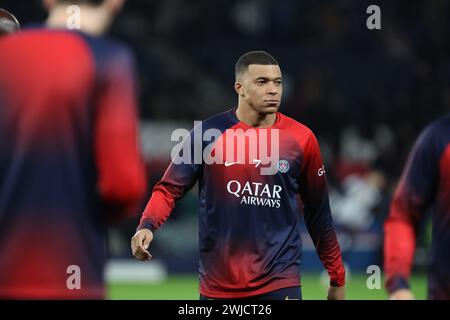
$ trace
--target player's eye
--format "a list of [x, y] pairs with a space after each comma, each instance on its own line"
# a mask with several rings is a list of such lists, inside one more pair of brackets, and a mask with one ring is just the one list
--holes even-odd
[[261, 85], [265, 84], [265, 81], [261, 79], [262, 80], [257, 80], [256, 83], [257, 85]]
[[282, 81], [280, 80], [276, 80], [275, 83], [278, 87], [279, 86], [282, 84]]

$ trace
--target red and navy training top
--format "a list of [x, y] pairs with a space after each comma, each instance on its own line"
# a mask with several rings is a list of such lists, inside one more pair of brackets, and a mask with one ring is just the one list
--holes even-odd
[[[156, 186], [144, 212], [138, 229], [145, 228], [156, 230], [168, 217], [177, 201], [198, 181], [199, 185], [199, 241], [200, 259], [199, 263], [200, 293], [208, 297], [223, 298], [236, 298], [260, 294], [287, 287], [299, 285], [302, 245], [299, 228], [299, 222], [303, 214], [308, 229], [320, 258], [329, 273], [332, 285], [344, 286], [345, 275], [339, 246], [333, 226], [329, 204], [326, 179], [318, 143], [313, 133], [305, 126], [279, 112], [274, 125], [266, 129], [253, 128], [238, 120], [234, 109], [209, 118], [191, 132], [189, 142], [191, 160], [195, 160], [195, 132], [205, 133], [210, 128], [223, 133], [211, 144], [208, 137], [201, 145], [206, 157], [222, 158], [228, 161], [180, 163], [175, 157], [162, 178]], [[262, 175], [260, 159], [252, 159], [251, 144], [257, 144], [261, 148], [260, 139], [271, 135], [272, 130], [278, 131], [279, 159], [276, 165], [276, 174]], [[245, 161], [240, 162], [237, 155], [242, 145], [227, 139], [227, 133], [232, 129], [244, 135], [251, 131], [257, 135], [257, 140], [245, 139]], [[222, 154], [232, 142], [235, 159]], [[270, 145], [264, 148], [272, 150]]]
[[415, 248], [416, 234], [428, 208], [432, 208], [432, 239], [428, 283], [428, 297], [432, 299], [450, 299], [450, 175], [450, 115], [436, 121], [425, 128], [417, 140], [410, 154], [395, 193], [391, 206], [390, 214], [385, 223], [385, 270], [387, 277], [386, 286], [390, 292], [402, 288], [409, 287], [408, 281], [411, 271]]
[[[137, 124], [133, 63], [130, 53], [125, 47], [112, 41], [88, 36], [81, 33], [59, 30], [48, 30], [36, 28], [0, 39], [0, 298], [104, 298], [103, 269], [106, 258], [106, 221], [130, 216], [135, 213], [146, 189], [145, 172], [138, 149]], [[72, 265], [79, 266], [81, 289], [68, 289], [67, 283]]]

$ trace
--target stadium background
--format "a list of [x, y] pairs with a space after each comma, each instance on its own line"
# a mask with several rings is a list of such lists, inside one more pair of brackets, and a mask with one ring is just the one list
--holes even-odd
[[[236, 97], [233, 90], [234, 63], [242, 53], [252, 50], [266, 50], [275, 56], [282, 67], [285, 90], [281, 111], [309, 126], [318, 136], [327, 167], [332, 208], [345, 261], [350, 271], [347, 294], [349, 299], [382, 299], [386, 297], [384, 290], [368, 290], [366, 268], [370, 265], [382, 265], [382, 224], [388, 212], [390, 198], [412, 144], [421, 129], [432, 120], [446, 113], [450, 104], [450, 3], [444, 0], [424, 1], [371, 1], [343, 0], [325, 1], [303, 0], [164, 0], [129, 0], [114, 25], [111, 35], [132, 46], [136, 58], [139, 88], [142, 145], [149, 172], [149, 191], [160, 177], [169, 161], [171, 147], [170, 134], [177, 127], [191, 128], [194, 120], [200, 120], [236, 105]], [[151, 246], [154, 262], [143, 264], [131, 259], [129, 240], [134, 232], [138, 218], [110, 228], [109, 237], [110, 262], [106, 272], [109, 285], [109, 297], [115, 299], [197, 299], [197, 237], [196, 192], [195, 187], [178, 205], [167, 222], [157, 234]], [[305, 299], [323, 299], [327, 293], [322, 278], [322, 268], [306, 232], [303, 227], [304, 250], [303, 261], [303, 295]], [[414, 265], [413, 290], [418, 298], [425, 298], [425, 270], [430, 231], [426, 223], [421, 230]], [[23, 24], [44, 22], [46, 16], [38, 0], [0, 0], [1, 6], [16, 14]], [[366, 9], [371, 3], [381, 7], [381, 30], [368, 30]]]

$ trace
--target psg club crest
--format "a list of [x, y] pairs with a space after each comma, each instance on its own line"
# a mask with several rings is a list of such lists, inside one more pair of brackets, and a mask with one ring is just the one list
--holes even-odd
[[286, 173], [289, 169], [289, 163], [288, 161], [284, 159], [280, 159], [277, 164], [277, 168], [279, 172], [284, 173]]

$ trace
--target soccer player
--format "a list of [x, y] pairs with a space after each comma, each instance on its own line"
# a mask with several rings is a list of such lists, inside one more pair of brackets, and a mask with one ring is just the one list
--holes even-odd
[[[120, 1], [112, 0], [57, 1], [46, 0], [50, 13], [46, 28], [37, 27], [0, 39], [0, 283], [0, 298], [28, 299], [41, 298], [65, 298], [100, 299], [105, 296], [103, 269], [106, 258], [106, 223], [134, 215], [139, 209], [146, 190], [145, 171], [138, 148], [137, 125], [133, 64], [129, 49], [117, 43], [98, 36], [106, 30], [114, 15], [120, 8]], [[81, 30], [74, 32], [66, 29], [67, 5], [78, 4], [81, 9]]]
[[0, 36], [14, 33], [20, 30], [20, 25], [17, 19], [9, 12], [3, 9], [0, 9]]
[[[133, 255], [138, 259], [144, 261], [151, 258], [148, 248], [154, 233], [168, 217], [176, 202], [198, 181], [199, 185], [199, 238], [200, 253], [199, 270], [201, 299], [240, 298], [271, 299], [301, 299], [300, 276], [300, 265], [302, 246], [299, 228], [299, 221], [302, 213], [321, 261], [328, 271], [330, 279], [328, 299], [344, 299], [345, 273], [330, 211], [325, 174], [318, 143], [313, 133], [304, 125], [278, 112], [282, 95], [282, 77], [280, 68], [276, 60], [266, 52], [256, 51], [244, 54], [237, 62], [235, 69], [235, 90], [239, 96], [238, 107], [213, 116], [194, 128], [186, 142], [187, 147], [173, 158], [162, 179], [155, 187], [131, 243]], [[210, 134], [219, 133], [212, 146], [203, 142], [198, 151], [198, 132], [210, 138]], [[262, 149], [271, 149], [271, 156], [279, 152], [278, 161], [263, 163]], [[245, 140], [241, 145], [232, 143], [243, 136]], [[194, 158], [206, 153], [201, 162]], [[245, 157], [235, 155], [245, 149]], [[252, 152], [256, 146], [260, 153]], [[181, 161], [180, 157], [191, 161]]]
[[386, 286], [390, 299], [414, 299], [408, 283], [415, 249], [415, 242], [418, 229], [424, 218], [426, 210], [432, 207], [432, 231], [431, 260], [428, 276], [428, 299], [450, 299], [450, 158], [450, 116], [447, 116], [429, 125], [420, 135], [412, 150], [395, 193], [391, 206], [390, 214], [385, 223], [385, 242], [384, 246], [386, 281]]

